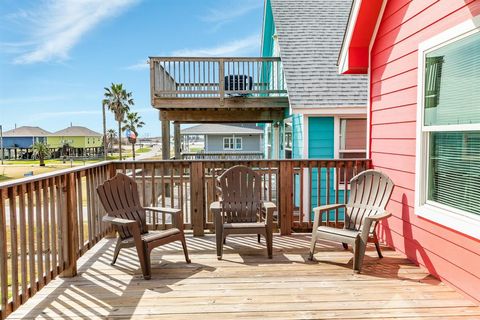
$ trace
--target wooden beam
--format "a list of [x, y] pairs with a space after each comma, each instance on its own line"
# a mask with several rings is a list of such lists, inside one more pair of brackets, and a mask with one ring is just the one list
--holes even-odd
[[169, 108], [167, 109], [186, 108], [206, 108], [208, 109], [223, 108], [227, 109], [232, 108], [244, 108], [242, 109], [251, 108], [255, 109], [262, 108], [283, 108], [288, 107], [288, 97], [226, 97], [223, 101], [223, 105], [221, 99], [217, 98], [165, 98], [153, 97], [153, 106], [158, 109], [162, 109]]
[[209, 123], [242, 122], [258, 123], [267, 122], [282, 121], [284, 118], [284, 109], [266, 110], [246, 110], [242, 109], [224, 110], [200, 110], [190, 109], [188, 110], [172, 110], [166, 111], [164, 110], [160, 111], [160, 117], [161, 121], [176, 121], [184, 123]]
[[205, 214], [205, 194], [204, 171], [204, 164], [201, 162], [193, 162], [190, 167], [191, 173], [190, 180], [191, 216], [193, 228], [193, 232], [194, 236], [204, 236]]
[[180, 123], [176, 121], [174, 123], [174, 149], [175, 159], [179, 160], [180, 158], [181, 160], [181, 142], [180, 127]]
[[162, 160], [166, 160], [170, 159], [170, 121], [168, 120], [163, 120], [161, 121], [162, 127]]

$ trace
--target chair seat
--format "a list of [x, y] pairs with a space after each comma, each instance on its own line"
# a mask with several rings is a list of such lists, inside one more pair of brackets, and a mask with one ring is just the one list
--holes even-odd
[[224, 224], [223, 225], [224, 229], [248, 229], [261, 228], [265, 228], [265, 223], [226, 223]]
[[[143, 241], [147, 243], [157, 240], [169, 237], [170, 236], [175, 235], [180, 233], [180, 230], [176, 228], [172, 228], [167, 230], [157, 231], [145, 233], [141, 235]], [[122, 243], [134, 243], [134, 241], [133, 237], [132, 237], [122, 240]]]
[[321, 226], [317, 228], [317, 232], [326, 234], [327, 235], [331, 235], [338, 236], [355, 239], [360, 233], [361, 231], [349, 229], [342, 229], [331, 227], [325, 226]]

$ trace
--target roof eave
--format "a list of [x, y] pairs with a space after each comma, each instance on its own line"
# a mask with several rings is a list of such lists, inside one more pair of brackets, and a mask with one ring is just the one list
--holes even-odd
[[387, 0], [372, 0], [366, 1], [358, 0], [354, 0], [352, 6], [338, 60], [339, 73], [344, 74], [364, 74], [368, 73], [369, 61], [369, 54], [370, 44], [374, 36], [383, 7]]

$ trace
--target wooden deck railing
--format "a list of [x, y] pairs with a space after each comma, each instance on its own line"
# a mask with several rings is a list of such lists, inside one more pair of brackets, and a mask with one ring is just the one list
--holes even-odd
[[[261, 174], [263, 183], [262, 198], [277, 204], [275, 223], [281, 234], [286, 235], [294, 231], [307, 231], [312, 225], [312, 208], [320, 204], [345, 201], [348, 186], [344, 183], [350, 176], [367, 168], [369, 160], [263, 160], [241, 161], [147, 161], [105, 162], [12, 181], [0, 184], [0, 319], [4, 318], [26, 301], [51, 280], [59, 275], [67, 277], [76, 275], [76, 260], [111, 230], [101, 220], [104, 213], [95, 190], [100, 183], [119, 172], [124, 172], [138, 182], [141, 201], [146, 206], [161, 206], [181, 208], [184, 213], [185, 228], [193, 230], [194, 235], [203, 235], [206, 229], [214, 230], [212, 215], [208, 209], [211, 202], [215, 201], [218, 196], [215, 186], [216, 178], [229, 167], [239, 164], [250, 166]], [[170, 221], [161, 215], [148, 217], [147, 222], [151, 229], [170, 228]], [[325, 223], [337, 224], [342, 222], [329, 218]]]
[[242, 58], [194, 58], [172, 57], [150, 57], [150, 65], [152, 94], [157, 98], [223, 98], [243, 96], [264, 97], [286, 95], [286, 90], [283, 71], [280, 58], [275, 57], [257, 58], [246, 57]]
[[182, 152], [181, 154], [183, 160], [260, 160], [264, 158], [264, 154], [261, 152], [195, 152]]

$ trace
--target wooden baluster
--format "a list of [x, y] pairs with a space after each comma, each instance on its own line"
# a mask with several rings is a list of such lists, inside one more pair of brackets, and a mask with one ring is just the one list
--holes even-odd
[[[338, 204], [339, 202], [339, 193], [340, 189], [339, 185], [340, 171], [340, 164], [341, 163], [337, 162], [335, 164], [335, 203]], [[338, 226], [338, 218], [339, 210], [338, 207], [335, 211], [335, 228], [339, 227]]]
[[10, 212], [10, 223], [11, 261], [11, 290], [12, 294], [13, 310], [17, 309], [21, 302], [19, 294], [19, 281], [18, 277], [19, 273], [18, 266], [18, 249], [17, 226], [17, 187], [11, 187], [8, 191], [9, 206]]
[[[330, 204], [330, 171], [331, 169], [328, 162], [326, 164], [326, 204]], [[330, 226], [330, 211], [328, 211], [327, 214], [327, 226]]]
[[193, 162], [190, 167], [190, 171], [191, 177], [190, 176], [191, 196], [191, 209], [193, 229], [194, 236], [204, 236], [205, 211], [204, 213], [205, 205], [205, 194], [204, 171], [204, 164], [201, 162]]
[[52, 277], [55, 278], [58, 273], [57, 250], [57, 236], [56, 229], [57, 231], [56, 218], [56, 208], [57, 208], [56, 204], [58, 200], [56, 197], [56, 190], [55, 178], [49, 179], [50, 191], [49, 189], [50, 197], [50, 226], [51, 242], [52, 268], [53, 272], [52, 273]]
[[45, 283], [48, 283], [51, 279], [51, 258], [50, 253], [51, 255], [50, 244], [50, 234], [49, 203], [49, 180], [46, 179], [42, 181], [43, 208], [43, 223], [44, 245], [44, 253], [45, 275]]
[[77, 262], [78, 240], [78, 224], [77, 203], [76, 205], [77, 197], [76, 186], [75, 173], [70, 173], [65, 176], [66, 182], [66, 218], [64, 222], [65, 224], [66, 233], [67, 259], [67, 266], [62, 275], [64, 277], [74, 277], [77, 273]]
[[33, 183], [28, 183], [27, 188], [28, 212], [28, 256], [29, 268], [30, 296], [36, 293], [37, 289], [36, 283], [35, 278], [36, 280], [35, 267], [35, 257], [34, 224], [34, 199], [33, 201], [34, 188]]
[[63, 224], [64, 217], [63, 212], [64, 203], [63, 190], [63, 183], [62, 178], [63, 177], [59, 176], [55, 178], [56, 192], [56, 223], [57, 245], [58, 263], [59, 267], [57, 272], [60, 273], [65, 269], [64, 256], [64, 242], [63, 240], [64, 236], [62, 228]]
[[85, 240], [84, 237], [84, 223], [83, 202], [82, 181], [82, 172], [78, 172], [76, 176], [77, 199], [77, 204], [79, 227], [79, 246], [80, 254], [83, 254], [85, 250], [84, 245]]
[[26, 210], [26, 206], [25, 199], [26, 187], [24, 183], [19, 186], [19, 205], [20, 239], [20, 257], [21, 275], [21, 279], [22, 293], [21, 291], [22, 303], [23, 303], [28, 299], [29, 295], [27, 280], [27, 264], [28, 266], [27, 257], [27, 243]]
[[35, 182], [35, 210], [36, 216], [35, 220], [36, 224], [35, 230], [36, 240], [37, 272], [38, 280], [38, 289], [41, 289], [44, 285], [44, 279], [43, 256], [43, 241], [42, 218], [42, 211], [41, 186], [40, 182]]
[[279, 165], [279, 169], [278, 173], [279, 177], [280, 196], [278, 200], [279, 202], [280, 213], [279, 217], [281, 218], [280, 223], [280, 227], [281, 235], [291, 235], [293, 216], [293, 209], [294, 201], [293, 203], [294, 192], [293, 185], [294, 187], [293, 178], [293, 162], [289, 161], [282, 161]]
[[7, 191], [5, 188], [0, 190], [0, 293], [1, 299], [0, 303], [1, 307], [1, 315], [3, 319], [11, 311], [8, 304], [8, 265], [7, 232], [7, 226], [6, 215], [5, 200], [8, 196]]

